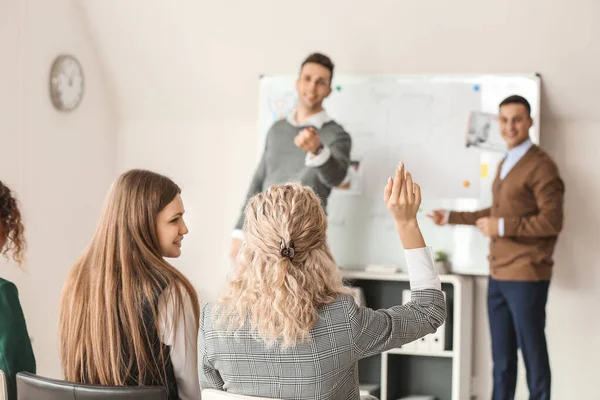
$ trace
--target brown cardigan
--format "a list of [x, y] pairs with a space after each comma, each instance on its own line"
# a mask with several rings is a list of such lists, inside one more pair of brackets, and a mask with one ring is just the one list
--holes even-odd
[[563, 224], [563, 205], [565, 188], [557, 167], [550, 157], [542, 149], [534, 145], [528, 151], [509, 172], [504, 180], [500, 180], [501, 162], [493, 185], [493, 207], [474, 212], [450, 212], [449, 223], [474, 225], [479, 218], [488, 217], [504, 218], [504, 236], [492, 238], [490, 245], [490, 272], [492, 277], [499, 280], [528, 281], [551, 280], [553, 261], [552, 257], [557, 238]]

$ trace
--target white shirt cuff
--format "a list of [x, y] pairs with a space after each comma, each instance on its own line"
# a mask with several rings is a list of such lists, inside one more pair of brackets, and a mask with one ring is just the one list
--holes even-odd
[[244, 240], [244, 234], [243, 230], [235, 229], [232, 233], [232, 238], [236, 238], [242, 240]]
[[321, 166], [327, 162], [331, 155], [331, 151], [328, 146], [324, 146], [320, 153], [317, 155], [307, 152], [305, 160], [305, 166], [310, 167], [317, 167]]
[[504, 218], [499, 218], [498, 223], [498, 233], [499, 237], [503, 237], [504, 235]]
[[430, 247], [406, 250], [405, 251], [405, 255], [407, 262], [411, 290], [415, 290], [434, 289], [441, 290], [441, 282], [435, 270], [433, 251]]

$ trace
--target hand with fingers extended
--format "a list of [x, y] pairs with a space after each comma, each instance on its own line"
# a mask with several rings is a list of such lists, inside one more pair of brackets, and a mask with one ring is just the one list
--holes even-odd
[[400, 163], [396, 169], [394, 178], [389, 178], [384, 190], [384, 201], [394, 220], [403, 245], [405, 249], [425, 247], [425, 243], [417, 223], [417, 213], [420, 207], [421, 201], [421, 191], [419, 185], [413, 182], [412, 175], [405, 171], [404, 163]]

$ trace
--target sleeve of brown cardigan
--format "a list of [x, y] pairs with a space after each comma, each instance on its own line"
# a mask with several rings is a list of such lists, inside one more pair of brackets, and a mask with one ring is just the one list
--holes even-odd
[[491, 208], [487, 208], [478, 211], [472, 212], [456, 212], [452, 211], [449, 215], [448, 223], [454, 225], [458, 224], [461, 225], [475, 225], [477, 220], [484, 217], [489, 217], [491, 214]]
[[565, 187], [558, 170], [555, 164], [551, 162], [544, 162], [535, 169], [528, 184], [535, 197], [538, 210], [538, 214], [520, 217], [508, 217], [504, 219], [504, 236], [509, 237], [548, 237], [557, 236], [562, 229], [563, 221], [563, 208]]

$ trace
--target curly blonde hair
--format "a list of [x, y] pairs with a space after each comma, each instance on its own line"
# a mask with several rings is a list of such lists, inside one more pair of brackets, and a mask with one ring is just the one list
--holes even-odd
[[[311, 329], [319, 319], [319, 308], [336, 300], [340, 294], [349, 294], [349, 289], [344, 286], [342, 276], [328, 248], [326, 239], [327, 219], [320, 200], [310, 188], [291, 183], [283, 185], [274, 185], [251, 199], [246, 207], [244, 228], [245, 242], [241, 250], [234, 276], [229, 285], [227, 293], [218, 303], [215, 309], [216, 321], [230, 331], [238, 331], [248, 322], [252, 331], [269, 346], [279, 343], [284, 348], [309, 339]], [[290, 259], [282, 249], [282, 241], [285, 247], [293, 243], [294, 251]]]
[[24, 259], [26, 247], [26, 241], [24, 235], [25, 231], [17, 201], [10, 189], [0, 181], [0, 255], [7, 257], [9, 252], [12, 254], [12, 257], [17, 264], [22, 265]]

